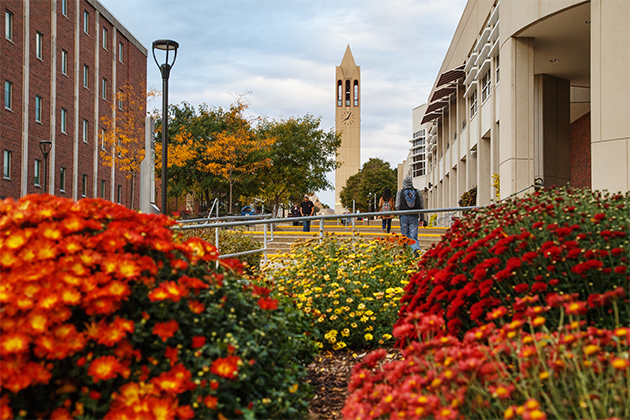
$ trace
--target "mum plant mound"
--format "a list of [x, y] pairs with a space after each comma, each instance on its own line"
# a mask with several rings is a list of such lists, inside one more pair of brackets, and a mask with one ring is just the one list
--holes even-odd
[[352, 241], [327, 234], [320, 244], [315, 240], [294, 244], [292, 251], [292, 262], [279, 269], [267, 269], [265, 277], [274, 284], [273, 288], [290, 297], [298, 308], [311, 317], [316, 330], [314, 335], [320, 348], [339, 350], [347, 347], [361, 349], [393, 344], [392, 330], [399, 308], [399, 302], [414, 260], [409, 247], [405, 246], [407, 238], [395, 235], [385, 239], [379, 239], [368, 242], [358, 241], [353, 245]]
[[[614, 317], [608, 316], [611, 310], [602, 306], [607, 301], [605, 293], [620, 287], [627, 293], [629, 289], [629, 275], [630, 193], [612, 194], [593, 191], [564, 188], [540, 191], [521, 199], [512, 199], [473, 212], [456, 222], [439, 243], [428, 250], [421, 258], [418, 269], [406, 286], [397, 326], [405, 326], [409, 315], [417, 312], [442, 317], [450, 334], [462, 334], [484, 323], [487, 314], [496, 310], [504, 310], [518, 319], [524, 312], [514, 306], [515, 299], [530, 294], [577, 294], [579, 298], [588, 301], [586, 318], [590, 325], [611, 328], [616, 320], [630, 319], [630, 306], [627, 299], [619, 305]], [[557, 324], [561, 315], [557, 309], [546, 315]], [[413, 337], [400, 330], [400, 344], [404, 345]]]
[[199, 238], [179, 239], [170, 228], [174, 222], [162, 216], [140, 214], [104, 200], [84, 199], [76, 202], [48, 195], [34, 195], [15, 201], [8, 199], [0, 203], [0, 329], [1, 383], [0, 418], [101, 418], [116, 419], [187, 418], [295, 418], [305, 413], [307, 392], [299, 382], [306, 372], [296, 355], [312, 355], [313, 347], [301, 332], [306, 328], [302, 312], [281, 306], [268, 289], [243, 281], [237, 260], [219, 260], [215, 248]]
[[[544, 420], [548, 418], [563, 419], [630, 419], [630, 362], [628, 358], [630, 327], [620, 327], [610, 330], [587, 326], [583, 316], [587, 304], [568, 294], [560, 295], [551, 293], [545, 302], [536, 295], [514, 300], [524, 311], [524, 317], [510, 321], [503, 310], [492, 312], [488, 317], [492, 322], [472, 329], [461, 339], [443, 335], [444, 319], [435, 315], [409, 314], [404, 328], [413, 328], [413, 334], [423, 339], [413, 342], [403, 350], [404, 360], [386, 362], [384, 349], [373, 352], [354, 368], [349, 388], [351, 393], [342, 412], [345, 419], [403, 418], [408, 419], [459, 419], [463, 418]], [[548, 329], [546, 317], [553, 308], [563, 314], [566, 324]], [[613, 310], [624, 297], [625, 291], [620, 288], [607, 294]]]

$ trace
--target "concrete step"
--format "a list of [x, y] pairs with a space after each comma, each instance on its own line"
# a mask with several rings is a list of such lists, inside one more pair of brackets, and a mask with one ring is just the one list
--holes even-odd
[[[319, 228], [319, 224], [311, 226], [311, 232], [303, 232], [302, 226], [294, 226], [290, 223], [285, 224], [279, 224], [274, 227], [273, 240], [270, 229], [267, 230], [267, 241], [268, 255], [283, 254], [290, 252], [291, 245], [300, 240], [317, 239], [320, 235]], [[370, 225], [359, 222], [355, 225], [354, 234], [355, 238], [361, 238], [365, 240], [369, 240], [390, 235], [394, 233], [400, 233], [400, 229], [397, 223], [392, 225], [391, 234], [383, 233], [380, 221], [372, 221]], [[447, 230], [444, 228], [430, 228], [420, 227], [418, 234], [418, 243], [421, 249], [426, 249], [440, 240], [442, 235]], [[349, 238], [353, 236], [352, 226], [346, 226], [339, 224], [329, 222], [324, 224], [324, 233], [331, 233], [343, 237]], [[260, 230], [261, 226], [240, 232], [244, 235], [250, 235], [262, 242], [264, 241], [264, 231]]]

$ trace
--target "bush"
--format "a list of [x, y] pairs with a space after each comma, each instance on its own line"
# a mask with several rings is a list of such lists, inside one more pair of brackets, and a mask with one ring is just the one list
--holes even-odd
[[[240, 234], [244, 229], [231, 230], [219, 229], [219, 250], [222, 255], [226, 255], [251, 250], [259, 249], [263, 246], [258, 240], [249, 235]], [[190, 230], [184, 230], [180, 231], [183, 238], [187, 238], [198, 237], [212, 244], [216, 243], [215, 229], [192, 229]], [[259, 268], [263, 252], [241, 255], [237, 258], [245, 265], [245, 270], [251, 273]]]
[[326, 235], [321, 243], [312, 240], [295, 244], [292, 251], [292, 262], [281, 268], [268, 270], [265, 275], [278, 291], [287, 294], [304, 313], [311, 315], [318, 331], [315, 336], [321, 348], [337, 350], [349, 347], [360, 349], [393, 344], [392, 327], [399, 309], [399, 301], [408, 277], [413, 260], [406, 238], [396, 235], [388, 239], [378, 239], [367, 243], [360, 241], [353, 245], [350, 239], [345, 240], [333, 235]]
[[[407, 315], [417, 312], [445, 318], [448, 333], [460, 335], [484, 322], [486, 314], [502, 307], [517, 318], [524, 314], [513, 306], [514, 299], [529, 294], [577, 294], [580, 299], [588, 299], [587, 319], [590, 324], [604, 328], [612, 328], [614, 321], [602, 306], [603, 294], [620, 286], [628, 293], [629, 285], [628, 261], [629, 209], [630, 193], [612, 195], [586, 190], [566, 189], [540, 191], [521, 199], [512, 199], [473, 212], [456, 222], [437, 245], [431, 247], [420, 260], [418, 272], [411, 277], [403, 298], [398, 325], [404, 325]], [[627, 301], [619, 306], [618, 318], [630, 319], [630, 306]], [[557, 324], [560, 318], [560, 312], [556, 310], [546, 315]], [[411, 338], [401, 334], [401, 346]]]
[[[403, 350], [404, 360], [387, 362], [384, 349], [373, 352], [354, 368], [349, 388], [351, 393], [342, 411], [345, 419], [408, 418], [454, 419], [463, 418], [544, 420], [548, 417], [559, 419], [579, 419], [630, 418], [630, 362], [628, 358], [630, 327], [618, 327], [613, 330], [586, 327], [580, 317], [588, 302], [574, 301], [572, 295], [550, 295], [545, 305], [535, 296], [515, 301], [525, 309], [525, 319], [485, 324], [466, 333], [463, 340], [442, 335], [445, 319], [434, 315], [424, 317], [412, 313], [403, 328], [413, 330], [412, 334], [423, 338]], [[547, 329], [546, 313], [551, 307], [556, 307], [568, 321], [559, 328]], [[626, 293], [620, 288], [606, 295], [614, 307]], [[497, 321], [505, 316], [505, 311], [496, 311], [489, 317]]]
[[0, 288], [0, 342], [2, 395], [0, 402], [0, 418], [214, 418], [292, 418], [305, 415], [308, 392], [300, 382], [306, 370], [296, 355], [312, 356], [314, 347], [302, 332], [308, 327], [301, 312], [280, 305], [268, 289], [243, 281], [237, 260], [222, 260], [216, 269], [217, 253], [213, 246], [195, 237], [180, 242], [169, 228], [175, 223], [163, 216], [143, 215], [100, 199], [85, 199], [75, 202], [44, 194], [0, 202], [0, 269], [3, 279]]

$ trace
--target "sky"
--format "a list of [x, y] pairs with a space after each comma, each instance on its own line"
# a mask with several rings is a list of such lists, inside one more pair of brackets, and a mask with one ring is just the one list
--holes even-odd
[[[425, 103], [441, 66], [467, 0], [98, 0], [148, 49], [147, 86], [161, 91], [162, 85], [160, 72], [152, 57], [151, 44], [156, 39], [173, 39], [180, 45], [169, 79], [169, 104], [179, 104], [185, 101], [197, 108], [201, 103], [226, 109], [240, 95], [247, 94], [250, 102], [249, 116], [264, 116], [277, 120], [309, 114], [321, 118], [321, 128], [327, 132], [335, 128], [335, 68], [340, 65], [347, 46], [351, 48], [356, 64], [361, 67], [362, 95], [361, 138], [361, 165], [374, 156], [387, 161], [393, 169], [407, 157], [412, 136], [412, 109]], [[334, 190], [316, 192], [320, 200], [334, 209]], [[327, 177], [334, 186], [334, 172]]]

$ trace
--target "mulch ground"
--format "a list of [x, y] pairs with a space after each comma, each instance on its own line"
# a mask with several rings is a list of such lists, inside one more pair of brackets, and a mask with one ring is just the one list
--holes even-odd
[[[310, 420], [342, 419], [341, 410], [349, 394], [348, 385], [353, 367], [363, 359], [370, 351], [364, 351], [343, 350], [334, 352], [324, 352], [318, 355], [308, 367], [308, 376], [306, 380], [313, 388], [313, 397], [309, 403]], [[388, 349], [388, 360], [400, 359], [400, 351], [393, 349]]]

